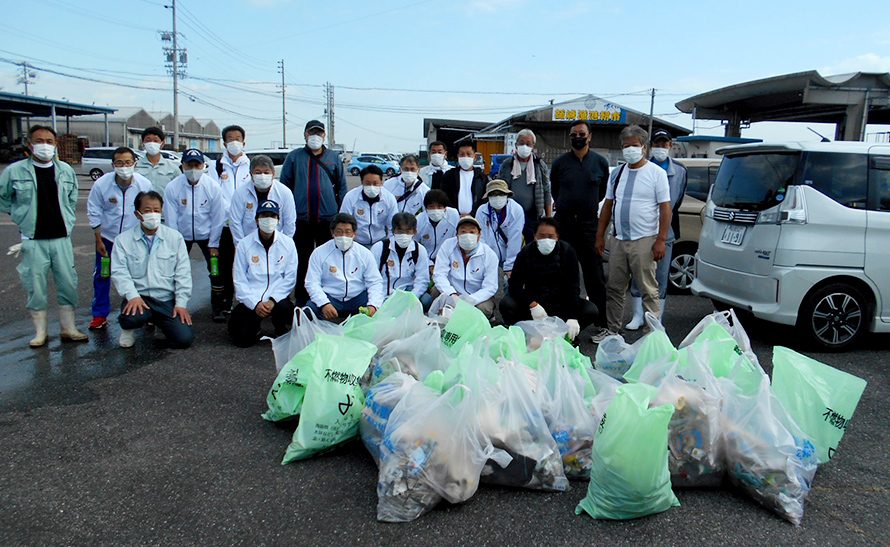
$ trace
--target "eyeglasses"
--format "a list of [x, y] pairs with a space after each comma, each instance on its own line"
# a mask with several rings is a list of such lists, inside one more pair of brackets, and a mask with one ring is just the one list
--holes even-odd
[[335, 237], [354, 237], [355, 233], [352, 229], [338, 229], [333, 232]]
[[313, 128], [306, 132], [310, 135], [322, 135], [325, 133], [323, 129], [317, 128]]
[[129, 161], [117, 161], [113, 163], [114, 168], [115, 167], [131, 167], [135, 166], [136, 162], [131, 160], [127, 160]]
[[574, 132], [569, 134], [570, 139], [571, 138], [585, 138], [590, 135], [587, 133], [574, 133]]

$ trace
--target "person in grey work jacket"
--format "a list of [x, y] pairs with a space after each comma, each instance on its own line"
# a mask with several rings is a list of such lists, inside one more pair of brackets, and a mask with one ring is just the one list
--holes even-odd
[[[673, 243], [680, 235], [680, 229], [678, 212], [683, 200], [687, 185], [687, 171], [686, 167], [672, 160], [669, 155], [673, 142], [670, 133], [664, 129], [658, 129], [653, 134], [651, 146], [651, 161], [666, 171], [670, 190], [671, 216], [671, 224], [666, 243], [665, 256], [656, 264], [656, 277], [660, 302], [661, 319], [664, 313], [668, 286]], [[644, 323], [644, 314], [642, 297], [635, 282], [631, 282], [631, 292], [634, 316], [625, 328], [631, 330], [639, 329]]]
[[[299, 257], [309, 257], [315, 248], [331, 239], [329, 222], [338, 212], [347, 187], [344, 169], [338, 153], [324, 147], [325, 125], [317, 120], [311, 120], [305, 125], [304, 135], [307, 145], [292, 151], [287, 155], [280, 174], [280, 182], [289, 188], [293, 193], [296, 206], [297, 220], [294, 239]], [[301, 260], [297, 276], [296, 297], [298, 304], [306, 302], [310, 298], [305, 288], [305, 282], [308, 260]]]
[[119, 147], [112, 153], [113, 172], [105, 174], [96, 181], [90, 191], [87, 202], [87, 216], [96, 239], [96, 256], [93, 280], [94, 294], [92, 305], [93, 320], [89, 326], [89, 330], [100, 330], [108, 327], [107, 318], [110, 312], [110, 270], [103, 272], [102, 263], [103, 259], [110, 260], [114, 240], [121, 233], [137, 225], [139, 221], [135, 216], [135, 196], [142, 192], [148, 192], [153, 189], [152, 184], [148, 179], [134, 172], [134, 166], [137, 160], [134, 152], [129, 147]]
[[17, 268], [23, 285], [29, 296], [27, 307], [30, 312], [36, 333], [29, 343], [30, 347], [40, 347], [46, 343], [48, 298], [47, 293], [48, 274], [52, 271], [57, 290], [62, 341], [86, 341], [88, 336], [78, 331], [75, 325], [75, 308], [77, 304], [77, 274], [75, 269], [71, 233], [75, 223], [75, 213], [78, 196], [78, 184], [75, 172], [68, 164], [55, 159], [56, 132], [49, 126], [34, 125], [30, 128], [28, 135], [31, 157], [8, 166], [0, 175], [0, 212], [9, 213], [21, 236], [21, 242], [10, 247], [10, 254], [22, 254], [22, 261]]
[[153, 189], [162, 196], [169, 182], [181, 174], [180, 165], [173, 160], [164, 157], [161, 152], [166, 142], [164, 131], [157, 127], [149, 127], [144, 129], [141, 135], [145, 156], [137, 162], [135, 172], [145, 177], [151, 182]]
[[141, 223], [117, 236], [112, 254], [112, 280], [118, 292], [123, 298], [118, 321], [122, 329], [119, 344], [123, 349], [134, 346], [136, 331], [151, 322], [162, 330], [171, 349], [184, 349], [190, 347], [194, 339], [191, 316], [187, 308], [192, 290], [191, 268], [183, 236], [177, 231], [160, 223], [164, 199], [156, 191], [137, 194], [135, 202], [135, 215]]

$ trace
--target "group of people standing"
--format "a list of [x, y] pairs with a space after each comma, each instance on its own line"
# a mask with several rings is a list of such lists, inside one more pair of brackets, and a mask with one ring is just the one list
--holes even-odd
[[[622, 329], [626, 289], [633, 282], [635, 316], [628, 328], [640, 328], [644, 309], [659, 316], [664, 306], [670, 247], [679, 225], [671, 220], [685, 193], [685, 168], [669, 159], [671, 135], [659, 129], [650, 143], [647, 131], [632, 125], [620, 134], [625, 162], [611, 173], [606, 158], [592, 150], [589, 123], [574, 123], [568, 134], [572, 149], [549, 165], [535, 154], [536, 136], [529, 128], [519, 132], [514, 153], [492, 181], [475, 165], [476, 149], [470, 140], [458, 143], [457, 166], [448, 165], [446, 143], [432, 142], [426, 167], [412, 154], [400, 159], [401, 174], [387, 180], [374, 164], [360, 171], [361, 186], [348, 191], [340, 155], [324, 146], [325, 125], [313, 119], [304, 127], [305, 146], [288, 153], [278, 180], [270, 157], [244, 155], [245, 130], [236, 124], [221, 131], [226, 153], [212, 165], [199, 149], [186, 149], [179, 164], [160, 155], [167, 138], [159, 128], [148, 128], [142, 133], [143, 158], [125, 146], [113, 151], [114, 171], [97, 179], [87, 199], [87, 216], [95, 235], [96, 253], [91, 331], [107, 328], [112, 282], [123, 299], [119, 316], [122, 348], [134, 345], [136, 331], [147, 325], [160, 328], [172, 348], [185, 348], [194, 342], [188, 305], [193, 286], [188, 253], [196, 244], [204, 255], [210, 277], [212, 320], [226, 323], [233, 343], [246, 347], [259, 340], [261, 322], [269, 317], [277, 336], [290, 330], [295, 306], [309, 306], [320, 319], [333, 320], [361, 312], [371, 315], [398, 289], [415, 293], [426, 308], [447, 314], [457, 298], [469, 301], [494, 322], [499, 314], [505, 323], [556, 316], [566, 320], [571, 338], [595, 324], [594, 343]], [[36, 332], [31, 347], [46, 343], [47, 275], [52, 270], [58, 290], [62, 339], [87, 340], [74, 326], [77, 278], [70, 235], [74, 225], [78, 183], [71, 167], [55, 158], [55, 132], [47, 126], [33, 126], [28, 133], [32, 156], [8, 167], [0, 177], [0, 211], [10, 213], [22, 234], [20, 272]], [[610, 274], [607, 282], [602, 260], [610, 231]]]

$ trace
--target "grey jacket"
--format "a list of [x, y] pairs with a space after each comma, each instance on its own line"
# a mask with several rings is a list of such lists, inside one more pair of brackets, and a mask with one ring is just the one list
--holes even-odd
[[[550, 170], [545, 161], [537, 157], [533, 157], [536, 181], [535, 186], [535, 204], [537, 211], [537, 217], [542, 219], [546, 214], [546, 205], [552, 205], [552, 200], [550, 178]], [[507, 182], [512, 189], [514, 179], [511, 173], [515, 157], [510, 157], [503, 161], [499, 169], [498, 178]]]

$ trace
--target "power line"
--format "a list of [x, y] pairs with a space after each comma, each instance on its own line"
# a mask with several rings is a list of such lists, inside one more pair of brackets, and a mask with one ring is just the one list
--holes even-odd
[[89, 19], [94, 23], [98, 20], [113, 24], [138, 30], [147, 31], [154, 33], [155, 29], [134, 25], [127, 21], [113, 18], [101, 13], [85, 9], [82, 5], [74, 5], [56, 0], [43, 0], [44, 2], [64, 11]]

